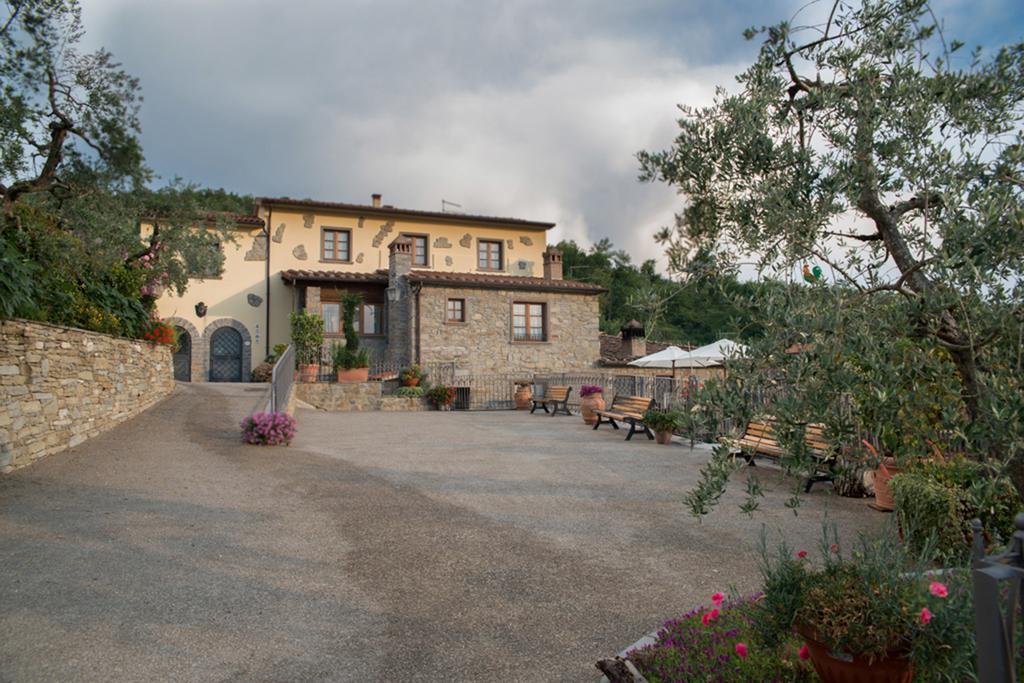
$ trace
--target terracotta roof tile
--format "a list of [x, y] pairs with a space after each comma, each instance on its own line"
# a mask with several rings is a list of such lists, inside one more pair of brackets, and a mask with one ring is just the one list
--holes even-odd
[[318, 270], [286, 270], [281, 272], [282, 279], [286, 282], [307, 281], [317, 281], [351, 283], [374, 283], [387, 284], [388, 280], [387, 271], [361, 272], [330, 271]]
[[536, 221], [517, 218], [407, 209], [385, 206], [378, 207], [367, 205], [349, 203], [294, 199], [286, 197], [260, 197], [256, 200], [258, 205], [285, 206], [333, 211], [357, 212], [364, 215], [397, 216], [437, 219], [452, 223], [486, 223], [518, 226], [522, 228], [538, 230], [547, 230], [555, 226], [553, 222]]
[[[593, 284], [567, 280], [548, 280], [543, 278], [475, 273], [413, 270], [410, 274], [410, 281], [424, 285], [469, 288], [502, 289], [597, 294], [607, 290]], [[339, 271], [307, 270], [288, 270], [282, 272], [281, 276], [286, 282], [305, 281], [316, 281], [346, 283], [375, 283], [388, 284], [388, 270], [382, 270], [366, 273]]]
[[549, 280], [544, 278], [495, 274], [413, 270], [410, 275], [410, 280], [428, 285], [460, 287], [473, 287], [493, 289], [520, 289], [557, 292], [562, 291], [597, 294], [608, 290], [595, 284], [569, 280]]

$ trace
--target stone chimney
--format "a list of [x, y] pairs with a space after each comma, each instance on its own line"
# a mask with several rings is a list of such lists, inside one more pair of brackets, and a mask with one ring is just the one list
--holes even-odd
[[409, 274], [412, 268], [412, 257], [413, 245], [411, 238], [399, 236], [389, 244], [389, 271], [387, 293], [387, 344], [386, 357], [388, 361], [399, 366], [408, 366], [412, 361], [414, 353], [413, 348], [413, 325], [414, 307], [409, 279]]
[[563, 256], [561, 252], [549, 246], [543, 254], [543, 269], [544, 279], [549, 280], [563, 280]]
[[382, 195], [378, 193], [371, 194], [372, 202], [372, 206], [376, 208], [380, 208], [382, 201]]
[[641, 323], [634, 319], [625, 324], [621, 329], [622, 345], [622, 355], [627, 358], [631, 359], [647, 355], [646, 348], [645, 330]]

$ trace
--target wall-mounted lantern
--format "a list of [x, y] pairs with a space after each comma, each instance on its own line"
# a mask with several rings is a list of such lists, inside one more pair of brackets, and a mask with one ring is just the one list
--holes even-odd
[[200, 302], [195, 305], [195, 309], [196, 315], [200, 318], [204, 318], [208, 310], [207, 306], [204, 302]]

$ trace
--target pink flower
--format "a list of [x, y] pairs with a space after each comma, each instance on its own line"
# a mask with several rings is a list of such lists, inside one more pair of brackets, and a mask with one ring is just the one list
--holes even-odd
[[796, 553], [796, 555], [799, 559], [803, 559], [807, 557], [808, 553], [806, 550], [801, 550]]
[[710, 613], [704, 613], [701, 618], [702, 624], [706, 626], [709, 625], [710, 621]]
[[716, 609], [713, 609], [710, 613], [710, 620], [713, 621], [717, 619], [719, 615], [719, 611], [716, 607]]
[[936, 597], [942, 598], [946, 598], [948, 595], [948, 591], [947, 586], [942, 583], [937, 581], [933, 581], [930, 585], [929, 590], [932, 595]]
[[932, 614], [927, 607], [923, 607], [919, 616], [919, 620], [922, 625], [926, 625], [930, 622], [932, 618]]
[[798, 657], [802, 660], [806, 660], [810, 658], [810, 651], [808, 645], [804, 644], [798, 651]]
[[839, 548], [838, 544], [834, 543], [830, 545], [829, 550], [834, 553], [838, 553], [839, 552]]
[[711, 600], [713, 604], [717, 606], [721, 606], [726, 596], [721, 592], [716, 592], [711, 596]]
[[748, 654], [748, 646], [744, 643], [741, 642], [736, 644], [735, 649], [736, 654], [741, 658], [746, 658]]

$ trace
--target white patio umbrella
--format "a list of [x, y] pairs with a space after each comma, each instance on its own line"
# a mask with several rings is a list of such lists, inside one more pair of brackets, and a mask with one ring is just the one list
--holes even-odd
[[667, 368], [671, 368], [674, 374], [679, 360], [687, 356], [689, 353], [676, 346], [669, 346], [661, 351], [638, 358], [628, 363], [630, 365], [640, 367]]
[[708, 367], [722, 365], [727, 358], [745, 355], [747, 347], [727, 339], [721, 339], [710, 344], [692, 350], [676, 361], [680, 367]]

